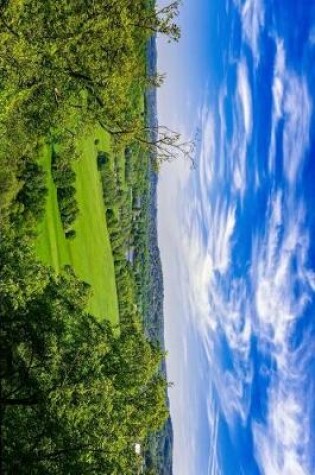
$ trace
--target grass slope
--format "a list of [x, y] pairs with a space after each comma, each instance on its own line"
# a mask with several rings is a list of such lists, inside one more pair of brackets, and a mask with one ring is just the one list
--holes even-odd
[[109, 143], [107, 135], [102, 130], [96, 130], [95, 137], [91, 135], [80, 140], [78, 146], [81, 152], [81, 158], [73, 165], [76, 173], [76, 198], [78, 202], [80, 213], [74, 227], [78, 236], [72, 241], [65, 240], [58, 207], [56, 189], [51, 174], [51, 151], [49, 146], [45, 146], [42, 163], [47, 173], [48, 196], [44, 218], [39, 228], [39, 235], [36, 246], [38, 254], [42, 261], [52, 266], [59, 272], [66, 263], [72, 265], [78, 277], [91, 284], [92, 292], [88, 310], [97, 317], [110, 319], [114, 323], [118, 323], [119, 316], [113, 259], [105, 217], [101, 183], [96, 161], [97, 151], [94, 140], [99, 139], [98, 149], [109, 150]]

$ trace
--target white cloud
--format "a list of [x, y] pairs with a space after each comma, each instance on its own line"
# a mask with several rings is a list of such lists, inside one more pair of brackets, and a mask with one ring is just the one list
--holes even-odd
[[[211, 178], [207, 181], [204, 176], [198, 176], [198, 183], [195, 190], [202, 190], [197, 194], [198, 199], [191, 198], [191, 193], [187, 188], [185, 193], [186, 199], [189, 203], [189, 209], [185, 208], [185, 218], [181, 222], [181, 241], [183, 245], [183, 260], [187, 266], [188, 279], [184, 291], [183, 299], [187, 299], [190, 318], [198, 326], [212, 371], [212, 376], [216, 390], [220, 395], [220, 407], [225, 416], [226, 420], [232, 424], [236, 416], [245, 421], [249, 412], [250, 397], [247, 392], [245, 386], [250, 385], [252, 377], [252, 368], [249, 359], [249, 353], [251, 333], [251, 320], [250, 309], [247, 303], [247, 293], [245, 280], [231, 277], [229, 273], [231, 262], [231, 255], [234, 243], [233, 239], [236, 223], [236, 206], [224, 194], [209, 202], [209, 194], [216, 185]], [[221, 368], [217, 357], [215, 345], [216, 336], [218, 331], [223, 331], [230, 347], [235, 354], [234, 367], [232, 371], [226, 371]], [[225, 280], [229, 281], [230, 289], [227, 296], [225, 285]]]
[[287, 178], [291, 184], [295, 182], [304, 157], [305, 150], [308, 146], [309, 136], [309, 130], [312, 106], [306, 82], [304, 78], [300, 78], [293, 73], [289, 73], [287, 79], [287, 88], [284, 97], [284, 105], [283, 110], [286, 119], [283, 138], [284, 166]]
[[[264, 237], [257, 237], [253, 255], [253, 280], [255, 287], [255, 299], [258, 322], [255, 331], [259, 339], [261, 352], [268, 352], [275, 363], [273, 371], [269, 373], [271, 380], [268, 392], [267, 420], [265, 424], [253, 423], [253, 430], [256, 458], [264, 475], [277, 475], [281, 473], [288, 475], [310, 475], [310, 454], [312, 449], [310, 445], [310, 405], [312, 395], [307, 367], [313, 351], [313, 346], [306, 334], [300, 346], [293, 346], [291, 337], [296, 323], [302, 316], [314, 292], [312, 272], [308, 271], [307, 262], [309, 243], [309, 236], [305, 226], [305, 213], [301, 202], [293, 201], [289, 189], [287, 197], [277, 191], [270, 203], [266, 219], [269, 223]], [[295, 292], [299, 287], [299, 294]]]
[[239, 6], [241, 15], [242, 25], [245, 40], [251, 49], [256, 65], [259, 61], [260, 52], [259, 49], [259, 37], [262, 30], [264, 26], [264, 20], [265, 16], [264, 5], [262, 0], [246, 0], [244, 4]]
[[210, 433], [210, 442], [209, 455], [207, 475], [218, 475], [221, 473], [220, 468], [218, 457], [218, 448], [219, 418], [217, 405], [212, 394], [212, 391], [210, 387], [210, 393], [208, 407], [208, 413], [207, 413], [211, 435]]
[[213, 208], [211, 221], [208, 226], [211, 226], [211, 233], [213, 234], [213, 238], [209, 239], [208, 244], [208, 254], [211, 264], [210, 271], [217, 271], [223, 274], [227, 271], [230, 263], [232, 242], [231, 242], [235, 226], [235, 214], [236, 210], [235, 205], [230, 205], [225, 201], [223, 200], [216, 203]]
[[218, 128], [219, 132], [216, 140], [219, 144], [215, 164], [216, 170], [212, 169], [212, 173], [215, 173], [216, 180], [228, 181], [232, 183], [234, 191], [243, 197], [246, 187], [247, 174], [246, 169], [248, 148], [251, 142], [253, 126], [253, 108], [252, 89], [250, 84], [248, 67], [245, 58], [241, 58], [237, 67], [237, 78], [235, 95], [231, 103], [231, 110], [233, 127], [231, 131], [231, 137], [229, 141], [227, 139], [227, 125], [226, 110], [224, 105], [227, 98], [227, 94], [226, 85], [219, 90], [218, 109], [219, 123]]
[[216, 179], [223, 180], [225, 176], [225, 172], [226, 164], [225, 157], [227, 152], [226, 147], [227, 143], [226, 142], [227, 128], [225, 114], [225, 108], [224, 106], [226, 99], [227, 94], [226, 87], [222, 86], [219, 92], [218, 101], [219, 127], [219, 132], [220, 130], [218, 141], [219, 139], [218, 159], [216, 165]]
[[199, 204], [203, 208], [201, 212], [206, 216], [208, 205], [207, 207], [209, 189], [212, 183], [215, 169], [216, 139], [215, 135], [216, 131], [216, 125], [212, 113], [209, 108], [204, 106], [202, 110], [201, 124], [202, 136], [201, 148], [198, 163], [197, 172], [199, 176], [200, 194], [201, 192], [202, 197]]
[[283, 40], [277, 39], [276, 42], [276, 53], [274, 69], [274, 75], [272, 89], [274, 105], [274, 109], [275, 117], [278, 119], [282, 116], [282, 105], [284, 84], [285, 66], [286, 60], [285, 56], [285, 52]]
[[292, 184], [296, 181], [298, 174], [303, 162], [305, 150], [308, 146], [309, 136], [309, 131], [312, 108], [312, 102], [310, 97], [305, 79], [286, 67], [285, 52], [283, 41], [278, 38], [276, 40], [276, 53], [272, 91], [273, 97], [273, 105], [271, 135], [269, 154], [269, 169], [272, 174], [275, 167], [276, 145], [276, 135], [277, 129], [280, 119], [285, 119], [283, 134], [283, 146], [284, 168], [287, 180]]
[[248, 69], [245, 61], [243, 60], [238, 64], [237, 79], [237, 90], [242, 109], [245, 132], [247, 140], [250, 138], [252, 130], [252, 121], [253, 123], [252, 114], [252, 105], [251, 88], [249, 83], [248, 74]]
[[[261, 368], [271, 380], [268, 396], [268, 408], [266, 425], [253, 424], [256, 459], [264, 475], [308, 475], [309, 427], [309, 402], [302, 378], [306, 356], [290, 347], [292, 327], [304, 312], [315, 286], [314, 273], [306, 266], [309, 243], [309, 238], [305, 228], [305, 215], [303, 203], [296, 200], [295, 186], [307, 143], [311, 107], [305, 84], [297, 75], [286, 70], [284, 46], [279, 40], [275, 65], [273, 94], [274, 100], [273, 110], [274, 134], [280, 117], [284, 118], [283, 148], [290, 161], [284, 168], [288, 188], [282, 192], [273, 191], [266, 218], [267, 228], [264, 236], [257, 235], [254, 242], [250, 273], [238, 277], [231, 273], [233, 251], [238, 211], [235, 196], [243, 194], [246, 188], [246, 175], [247, 149], [251, 139], [253, 123], [252, 99], [246, 63], [242, 61], [238, 67], [236, 97], [233, 107], [234, 127], [230, 145], [223, 136], [226, 129], [224, 106], [225, 90], [221, 90], [219, 98], [220, 137], [222, 142], [216, 147], [216, 131], [213, 116], [206, 108], [203, 112], [203, 122], [206, 131], [201, 151], [201, 167], [193, 182], [189, 180], [182, 190], [187, 205], [179, 222], [181, 249], [186, 278], [182, 291], [183, 301], [187, 302], [187, 315], [198, 327], [206, 352], [215, 390], [220, 395], [218, 404], [231, 431], [240, 420], [244, 425], [248, 420], [251, 402], [251, 389], [253, 370], [250, 352], [253, 333], [258, 337], [261, 352], [268, 351], [276, 363], [276, 369]], [[232, 368], [225, 368], [220, 360], [219, 340], [223, 334], [232, 356]], [[223, 188], [218, 191], [217, 184], [228, 182], [228, 176], [234, 176], [239, 169], [240, 183], [231, 194], [226, 194]], [[216, 473], [218, 457], [216, 448], [209, 460], [210, 473]], [[295, 146], [286, 135], [295, 126], [300, 145]], [[206, 171], [210, 157], [214, 157], [210, 170]], [[209, 416], [209, 426], [214, 423], [213, 418]], [[299, 110], [299, 117], [294, 110], [294, 106]], [[301, 289], [297, 296], [296, 288]]]
[[272, 90], [273, 101], [272, 116], [271, 137], [269, 151], [269, 171], [271, 174], [274, 170], [275, 166], [276, 138], [276, 132], [279, 121], [282, 116], [283, 112], [283, 101], [285, 74], [286, 71], [285, 66], [285, 51], [283, 41], [277, 38], [276, 43], [276, 52]]
[[[235, 100], [233, 102], [233, 133], [231, 142], [228, 146], [227, 154], [232, 163], [231, 172], [232, 170], [232, 178], [235, 190], [239, 192], [243, 196], [246, 186], [246, 166], [248, 145], [251, 139], [253, 123], [252, 100], [252, 93], [249, 78], [248, 68], [245, 60], [243, 58], [238, 65], [237, 74], [237, 83]], [[225, 119], [224, 114], [221, 117], [221, 121], [224, 125]]]

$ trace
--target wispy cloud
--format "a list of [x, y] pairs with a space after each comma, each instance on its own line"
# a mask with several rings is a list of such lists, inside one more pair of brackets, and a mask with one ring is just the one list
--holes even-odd
[[285, 71], [286, 73], [285, 64], [285, 55], [284, 44], [282, 40], [278, 39], [276, 41], [276, 55], [275, 59], [273, 80], [272, 91], [273, 102], [272, 111], [272, 117], [271, 136], [269, 150], [269, 156], [268, 160], [269, 166], [269, 172], [272, 173], [275, 167], [276, 149], [276, 131], [281, 117], [283, 113], [283, 99], [284, 91]]
[[288, 73], [285, 93], [284, 98], [284, 106], [283, 111], [286, 118], [283, 139], [283, 153], [285, 158], [284, 165], [286, 176], [292, 185], [297, 180], [297, 174], [301, 168], [301, 164], [304, 158], [304, 153], [308, 146], [309, 140], [309, 130], [312, 106], [305, 78], [300, 78], [293, 73]]
[[245, 132], [247, 140], [250, 138], [252, 130], [252, 125], [253, 121], [252, 116], [252, 101], [251, 90], [248, 77], [248, 69], [245, 60], [242, 60], [239, 64], [237, 74], [237, 89], [238, 95], [242, 109], [244, 124]]
[[208, 411], [208, 419], [211, 432], [210, 439], [209, 457], [207, 475], [221, 475], [220, 462], [218, 456], [218, 434], [219, 418], [218, 409], [215, 401], [213, 396], [209, 398]]
[[[246, 158], [248, 146], [251, 138], [253, 125], [252, 98], [252, 93], [249, 78], [248, 68], [244, 57], [239, 63], [237, 71], [237, 78], [236, 93], [233, 108], [234, 124], [232, 138], [227, 151], [229, 158], [233, 162], [232, 171], [232, 176], [235, 189], [239, 191], [243, 196], [246, 186]], [[225, 122], [225, 116], [221, 117], [221, 123]]]
[[276, 192], [269, 205], [268, 214], [269, 224], [263, 237], [258, 237], [253, 255], [253, 277], [255, 284], [255, 299], [258, 322], [255, 331], [260, 342], [260, 351], [269, 353], [274, 363], [274, 368], [269, 372], [270, 382], [268, 393], [266, 424], [253, 423], [253, 428], [256, 456], [262, 472], [267, 475], [277, 475], [282, 472], [288, 475], [310, 475], [310, 455], [312, 451], [310, 433], [310, 408], [313, 391], [307, 368], [314, 352], [314, 345], [306, 332], [298, 346], [292, 339], [296, 324], [303, 315], [309, 303], [314, 296], [313, 275], [308, 268], [309, 235], [305, 223], [305, 214], [302, 203], [297, 202], [293, 203], [291, 199], [287, 199], [280, 192]]
[[251, 49], [255, 63], [258, 64], [260, 55], [259, 40], [260, 35], [262, 30], [264, 26], [265, 18], [265, 11], [264, 4], [263, 0], [246, 0], [243, 4], [240, 0], [235, 0], [235, 2], [238, 7], [240, 12], [244, 37], [246, 42]]
[[276, 140], [278, 128], [281, 120], [283, 125], [282, 140], [281, 146], [283, 155], [283, 173], [286, 183], [281, 191], [274, 188], [264, 220], [267, 224], [264, 235], [258, 234], [255, 239], [252, 258], [252, 278], [257, 321], [254, 331], [259, 342], [260, 351], [269, 355], [274, 367], [264, 369], [270, 380], [267, 396], [267, 413], [265, 423], [252, 422], [256, 457], [263, 475], [277, 475], [282, 472], [288, 475], [309, 475], [311, 471], [310, 467], [311, 441], [310, 437], [311, 381], [307, 369], [314, 350], [312, 341], [305, 331], [299, 344], [295, 344], [293, 338], [296, 327], [314, 296], [314, 274], [308, 267], [308, 256], [310, 240], [306, 222], [303, 198], [297, 194], [296, 189], [299, 177], [302, 171], [309, 140], [309, 133], [312, 105], [305, 78], [287, 67], [284, 42], [276, 37], [276, 51], [272, 92], [273, 99], [271, 135], [269, 154], [269, 172], [272, 180], [275, 173], [276, 161]]
[[277, 120], [281, 117], [283, 108], [283, 95], [284, 83], [286, 60], [285, 56], [285, 52], [283, 40], [277, 39], [276, 42], [276, 54], [274, 68], [274, 76], [272, 88], [274, 113]]
[[296, 181], [298, 171], [301, 170], [301, 164], [304, 158], [304, 153], [308, 146], [309, 136], [309, 131], [312, 108], [312, 103], [305, 78], [299, 76], [293, 71], [286, 67], [285, 50], [283, 41], [276, 37], [276, 54], [274, 68], [274, 74], [272, 90], [273, 102], [271, 137], [269, 153], [269, 169], [271, 173], [274, 171], [276, 154], [276, 136], [277, 128], [281, 119], [284, 120], [283, 141], [284, 171], [287, 179], [291, 184]]
[[[249, 154], [255, 153], [252, 141], [256, 139], [255, 118], [255, 71], [249, 69], [251, 63], [243, 47], [232, 81], [226, 81], [219, 90], [214, 108], [207, 103], [200, 110], [202, 139], [197, 170], [192, 173], [181, 164], [172, 164], [160, 178], [159, 214], [164, 217], [160, 230], [164, 243], [162, 247], [164, 271], [168, 279], [166, 290], [167, 335], [172, 334], [168, 367], [176, 383], [171, 390], [171, 408], [175, 429], [174, 470], [176, 474], [190, 475], [201, 472], [196, 469], [203, 448], [197, 445], [201, 438], [196, 416], [201, 400], [206, 399], [207, 405], [203, 413], [203, 424], [208, 425], [209, 448], [208, 474], [220, 474], [220, 452], [219, 417], [224, 418], [232, 438], [240, 428], [253, 438], [256, 459], [260, 472], [265, 475], [312, 475], [310, 453], [313, 441], [309, 424], [313, 389], [308, 369], [315, 352], [311, 338], [305, 329], [297, 340], [293, 333], [315, 295], [315, 274], [308, 266], [310, 238], [307, 228], [305, 205], [297, 189], [308, 145], [312, 106], [306, 78], [290, 69], [284, 41], [274, 36], [276, 45], [272, 89], [272, 117], [269, 156], [269, 178], [266, 189], [260, 188], [258, 216], [252, 217], [245, 208], [246, 198], [252, 197], [254, 212], [257, 188], [250, 187], [249, 176], [258, 176], [257, 183], [264, 187], [263, 180], [259, 181], [260, 168], [254, 169], [256, 162]], [[264, 4], [262, 0], [237, 1], [242, 27], [243, 40], [251, 49], [256, 67], [259, 62], [260, 41], [265, 19]], [[251, 413], [252, 391], [261, 374], [265, 378], [264, 411], [259, 420]], [[253, 360], [252, 350], [257, 350], [268, 363]], [[200, 361], [200, 347], [205, 352], [207, 363]], [[269, 203], [263, 202], [265, 192], [270, 198]], [[281, 175], [281, 185], [276, 180], [276, 172]], [[284, 157], [275, 156], [281, 149]]]
[[[234, 272], [233, 251], [237, 241], [239, 205], [237, 200], [247, 189], [246, 176], [247, 150], [252, 138], [253, 124], [253, 102], [248, 70], [244, 59], [238, 64], [235, 98], [231, 107], [234, 114], [233, 129], [230, 142], [225, 138], [226, 124], [224, 103], [226, 91], [222, 88], [218, 101], [219, 127], [208, 108], [203, 109], [204, 142], [201, 148], [200, 169], [183, 189], [187, 206], [181, 213], [180, 230], [183, 262], [186, 267], [186, 281], [182, 291], [187, 305], [189, 318], [196, 324], [206, 352], [214, 389], [219, 396], [219, 408], [232, 432], [239, 423], [246, 425], [249, 421], [251, 402], [251, 389], [254, 371], [251, 353], [253, 334], [259, 342], [259, 351], [268, 353], [275, 365], [273, 369], [261, 367], [271, 381], [267, 396], [267, 412], [265, 424], [252, 421], [252, 428], [257, 462], [264, 475], [309, 475], [310, 428], [308, 427], [310, 406], [310, 380], [302, 377], [313, 349], [309, 341], [295, 347], [292, 341], [293, 328], [306, 309], [315, 289], [314, 273], [307, 267], [309, 237], [306, 229], [304, 205], [295, 192], [296, 181], [303, 166], [310, 125], [311, 105], [305, 81], [295, 73], [287, 70], [283, 43], [278, 40], [273, 83], [273, 136], [281, 119], [284, 123], [282, 144], [285, 160], [283, 172], [287, 185], [282, 192], [272, 188], [270, 201], [264, 221], [267, 225], [262, 235], [260, 227], [254, 238], [250, 269], [240, 274]], [[235, 177], [235, 170], [240, 170], [240, 185], [234, 184], [229, 193], [217, 188], [218, 183], [228, 182], [228, 176]], [[216, 442], [209, 461], [209, 473], [218, 473], [218, 450]], [[221, 357], [223, 339], [231, 355], [230, 366], [226, 366]], [[209, 418], [209, 427], [216, 423], [212, 414]], [[299, 141], [298, 145], [291, 140], [290, 133]], [[275, 170], [273, 165], [270, 169], [271, 181]], [[303, 354], [302, 346], [309, 349]], [[211, 160], [210, 170], [206, 170]], [[216, 440], [215, 431], [211, 435]]]
[[[188, 302], [190, 318], [197, 324], [212, 371], [212, 377], [216, 390], [220, 395], [220, 408], [231, 425], [236, 416], [245, 421], [248, 414], [250, 399], [245, 387], [250, 384], [252, 376], [251, 362], [247, 364], [251, 333], [251, 320], [250, 309], [247, 303], [247, 289], [245, 279], [234, 278], [229, 272], [231, 265], [237, 209], [234, 199], [220, 193], [215, 199], [209, 199], [216, 184], [212, 175], [200, 172], [194, 185], [189, 183], [185, 192], [186, 199], [189, 203], [189, 208], [185, 208], [181, 222], [181, 240], [183, 244], [183, 260], [186, 264], [188, 277], [184, 297]], [[240, 79], [237, 108], [245, 142], [251, 133], [251, 104], [248, 84], [242, 64], [240, 72]], [[223, 332], [231, 349], [236, 353], [233, 370], [225, 370], [217, 359], [216, 337], [218, 333]], [[215, 157], [223, 151], [211, 144], [211, 152]], [[223, 116], [221, 116], [221, 127], [225, 127]], [[228, 292], [224, 283], [229, 280]], [[219, 157], [225, 162], [225, 157]], [[208, 155], [208, 162], [212, 159]], [[233, 162], [229, 165], [233, 168]]]
[[204, 217], [207, 212], [207, 205], [205, 208], [203, 205], [208, 202], [208, 198], [209, 188], [212, 182], [215, 170], [216, 162], [216, 126], [212, 112], [209, 108], [204, 105], [201, 111], [201, 120], [200, 118], [202, 134], [200, 154], [199, 154], [197, 171], [199, 176], [200, 191], [202, 198], [199, 203], [203, 208], [202, 211]]

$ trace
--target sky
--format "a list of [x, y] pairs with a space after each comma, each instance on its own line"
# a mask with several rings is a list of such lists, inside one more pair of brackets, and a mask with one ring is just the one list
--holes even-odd
[[[195, 329], [191, 324], [188, 303], [184, 297], [189, 277], [184, 259], [185, 251], [183, 247], [181, 226], [178, 220], [181, 216], [178, 207], [185, 206], [180, 197], [191, 172], [189, 163], [180, 160], [169, 164], [161, 169], [159, 183], [158, 201], [159, 229], [159, 243], [163, 266], [165, 293], [164, 311], [165, 315], [165, 340], [168, 351], [168, 378], [175, 384], [170, 390], [171, 416], [175, 432], [174, 461], [174, 472], [183, 475], [194, 475], [198, 450], [194, 445], [198, 443], [209, 443], [210, 437], [197, 434], [201, 429], [200, 424], [207, 410], [207, 395], [204, 391], [204, 373], [206, 366]], [[160, 37], [158, 43], [158, 70], [166, 74], [166, 82], [158, 92], [158, 112], [159, 122], [179, 131], [187, 138], [193, 137], [200, 123], [203, 106], [207, 93], [209, 77], [208, 48], [210, 41], [210, 22], [209, 5], [202, 0], [184, 3], [181, 12], [180, 21], [182, 36], [179, 43], [169, 43]], [[208, 431], [207, 425], [203, 430]], [[208, 446], [204, 452], [208, 452]]]
[[315, 150], [313, 105], [315, 94], [315, 5], [306, 0], [281, 2], [274, 0], [185, 0], [179, 20], [183, 37], [177, 45], [158, 38], [158, 70], [167, 74], [165, 85], [158, 90], [158, 108], [159, 122], [181, 132], [186, 139], [194, 136], [200, 130], [194, 171], [184, 159], [163, 165], [160, 174], [158, 196], [158, 228], [165, 287], [165, 336], [168, 377], [174, 384], [169, 392], [174, 434], [174, 475], [257, 474], [311, 475], [315, 473], [314, 446], [315, 403], [313, 399], [315, 375], [314, 344], [315, 275], [313, 235], [315, 231], [314, 196], [315, 169], [312, 158]]

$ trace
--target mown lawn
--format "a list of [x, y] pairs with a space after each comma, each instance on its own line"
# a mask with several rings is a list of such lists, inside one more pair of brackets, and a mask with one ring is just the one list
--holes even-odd
[[[118, 323], [119, 317], [113, 258], [106, 224], [101, 183], [96, 161], [97, 149], [109, 151], [109, 138], [102, 130], [96, 130], [94, 134], [81, 139], [78, 145], [81, 152], [81, 158], [73, 165], [76, 173], [76, 198], [78, 202], [80, 213], [75, 224], [76, 237], [73, 241], [65, 240], [58, 208], [56, 188], [53, 182], [50, 170], [51, 160], [51, 152], [50, 147], [46, 146], [43, 154], [42, 163], [47, 172], [48, 195], [45, 216], [39, 227], [39, 235], [36, 246], [39, 257], [47, 264], [52, 266], [59, 272], [66, 263], [72, 265], [78, 277], [91, 285], [92, 292], [88, 310], [97, 317], [110, 319], [114, 323]], [[95, 138], [99, 141], [96, 147]]]

